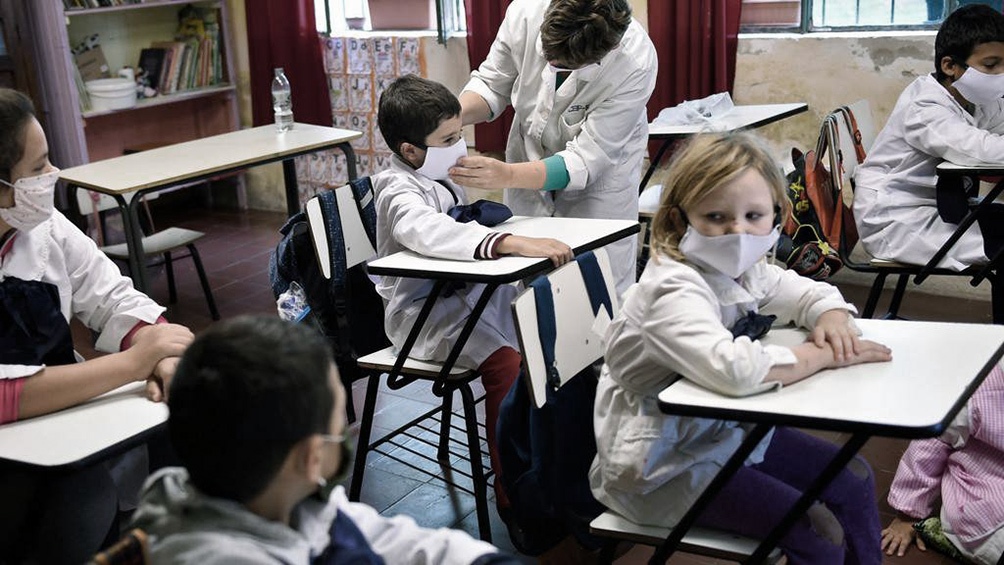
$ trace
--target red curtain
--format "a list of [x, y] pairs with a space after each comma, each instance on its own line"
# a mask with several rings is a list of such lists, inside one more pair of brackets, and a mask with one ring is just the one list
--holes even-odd
[[649, 34], [656, 48], [659, 60], [659, 70], [655, 90], [648, 105], [649, 119], [654, 118], [662, 108], [673, 106], [685, 100], [702, 98], [721, 91], [732, 91], [735, 75], [737, 43], [742, 0], [649, 0], [648, 5]]
[[291, 86], [294, 117], [297, 122], [331, 126], [333, 122], [329, 94], [312, 0], [245, 0], [249, 51], [253, 125], [258, 126], [273, 122], [271, 87], [275, 67], [283, 67]]
[[[476, 69], [488, 55], [490, 47], [501, 24], [510, 0], [464, 0], [468, 31], [467, 35], [469, 59], [471, 68]], [[476, 148], [480, 151], [504, 152], [508, 135], [514, 115], [511, 107], [499, 118], [489, 123], [475, 125]]]

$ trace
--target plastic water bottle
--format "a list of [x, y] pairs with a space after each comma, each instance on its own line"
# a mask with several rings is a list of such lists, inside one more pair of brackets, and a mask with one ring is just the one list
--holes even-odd
[[294, 119], [292, 111], [291, 90], [289, 82], [284, 73], [283, 68], [279, 67], [274, 70], [275, 76], [272, 82], [271, 89], [272, 94], [276, 129], [281, 133], [292, 129], [294, 124]]

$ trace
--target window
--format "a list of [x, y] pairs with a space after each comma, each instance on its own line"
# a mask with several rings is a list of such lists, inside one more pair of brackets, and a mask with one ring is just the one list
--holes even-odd
[[374, 30], [385, 29], [436, 30], [441, 43], [445, 43], [447, 35], [453, 33], [466, 31], [466, 16], [463, 0], [314, 0], [316, 18], [318, 31], [329, 34], [349, 30]]
[[773, 31], [800, 31], [804, 32], [837, 30], [900, 29], [935, 29], [945, 16], [962, 5], [979, 3], [989, 5], [1000, 11], [1004, 0], [742, 0], [741, 30], [750, 32]]

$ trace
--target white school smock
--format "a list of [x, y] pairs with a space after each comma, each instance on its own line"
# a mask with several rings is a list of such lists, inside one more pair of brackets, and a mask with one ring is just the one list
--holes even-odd
[[[117, 266], [98, 249], [97, 245], [59, 212], [54, 210], [52, 217], [29, 231], [18, 233], [9, 252], [0, 262], [0, 278], [14, 277], [27, 281], [39, 281], [55, 285], [58, 289], [62, 314], [68, 322], [74, 316], [89, 328], [100, 333], [95, 345], [96, 350], [107, 352], [119, 352], [122, 338], [140, 322], [154, 324], [166, 309], [133, 288], [132, 281], [121, 274]], [[21, 378], [37, 373], [42, 366], [10, 365], [0, 364], [0, 378]]]
[[[811, 280], [761, 261], [744, 274], [738, 283], [724, 275], [704, 271], [661, 255], [650, 260], [638, 283], [626, 292], [622, 309], [608, 329], [605, 363], [597, 389], [594, 414], [597, 454], [590, 471], [591, 490], [599, 502], [636, 523], [666, 527], [675, 525], [739, 446], [753, 424], [665, 415], [658, 408], [657, 394], [682, 375], [700, 385], [730, 396], [744, 396], [780, 388], [780, 383], [762, 381], [773, 366], [796, 363], [796, 357], [789, 348], [762, 344], [745, 336], [734, 339], [729, 328], [748, 311], [777, 315], [777, 323], [793, 322], [800, 327], [812, 328], [821, 313], [835, 308], [855, 312], [832, 285]], [[761, 462], [773, 434], [769, 434], [751, 454], [746, 464]]]
[[[486, 59], [473, 73], [464, 90], [475, 92], [487, 101], [494, 119], [509, 105], [515, 109], [515, 116], [507, 142], [506, 161], [511, 163], [533, 161], [556, 155], [563, 157], [570, 179], [566, 188], [552, 192], [507, 188], [504, 202], [518, 215], [594, 218], [638, 219], [638, 190], [648, 135], [646, 105], [655, 85], [657, 66], [655, 47], [638, 21], [632, 21], [619, 44], [601, 60], [597, 73], [574, 71], [555, 92], [555, 74], [550, 71], [542, 50], [540, 27], [548, 2], [537, 0], [513, 0]], [[636, 238], [626, 238], [611, 245], [612, 265], [619, 293], [635, 281]]]
[[[476, 247], [495, 230], [475, 223], [459, 223], [445, 213], [455, 205], [468, 203], [464, 189], [449, 180], [438, 182], [419, 175], [396, 155], [389, 169], [371, 177], [376, 196], [378, 253], [381, 258], [407, 249], [426, 256], [455, 260], [474, 261]], [[469, 284], [448, 296], [440, 295], [410, 353], [410, 357], [443, 362], [447, 357], [484, 288], [484, 284]], [[518, 290], [510, 285], [501, 285], [494, 293], [457, 361], [460, 367], [475, 369], [495, 351], [505, 346], [519, 350], [510, 305]], [[385, 332], [396, 349], [402, 347], [433, 285], [432, 280], [406, 277], [382, 277], [375, 287], [385, 303]]]
[[[877, 137], [864, 163], [857, 169], [854, 210], [858, 231], [865, 249], [874, 257], [914, 264], [926, 264], [956, 229], [956, 225], [942, 221], [938, 215], [936, 199], [937, 165], [945, 160], [960, 164], [1003, 163], [1004, 156], [1004, 101], [994, 106], [976, 106], [975, 115], [970, 115], [933, 75], [924, 75], [912, 82], [900, 96], [885, 126]], [[938, 266], [961, 271], [970, 265], [988, 262], [979, 225], [975, 222], [952, 248]]]

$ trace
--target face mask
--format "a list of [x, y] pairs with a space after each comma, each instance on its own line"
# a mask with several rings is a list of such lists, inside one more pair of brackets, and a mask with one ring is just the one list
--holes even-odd
[[970, 66], [965, 71], [961, 77], [952, 84], [965, 99], [976, 105], [985, 106], [995, 104], [1004, 94], [1004, 74], [993, 75], [982, 72]]
[[450, 168], [456, 165], [459, 159], [468, 155], [467, 147], [464, 139], [461, 138], [453, 145], [446, 147], [427, 147], [424, 164], [416, 170], [418, 173], [432, 180], [444, 180], [448, 178], [448, 172]]
[[351, 445], [344, 439], [340, 444], [340, 460], [339, 465], [331, 477], [321, 480], [318, 488], [317, 495], [321, 500], [326, 501], [329, 499], [331, 493], [337, 485], [344, 481], [352, 467], [353, 451]]
[[59, 176], [59, 170], [37, 176], [20, 178], [13, 184], [0, 180], [0, 182], [14, 188], [14, 206], [10, 208], [0, 208], [0, 218], [10, 226], [22, 232], [29, 231], [52, 216], [54, 208], [54, 189]]
[[568, 69], [555, 66], [548, 63], [547, 68], [554, 77], [560, 72], [569, 72], [573, 73], [572, 76], [579, 80], [588, 81], [592, 80], [599, 73], [600, 69], [599, 63], [595, 63], [583, 66], [577, 69]]
[[703, 268], [717, 271], [734, 279], [739, 277], [762, 258], [777, 242], [780, 230], [776, 228], [766, 235], [738, 234], [730, 234], [718, 236], [704, 236], [689, 225], [678, 247], [688, 261]]

